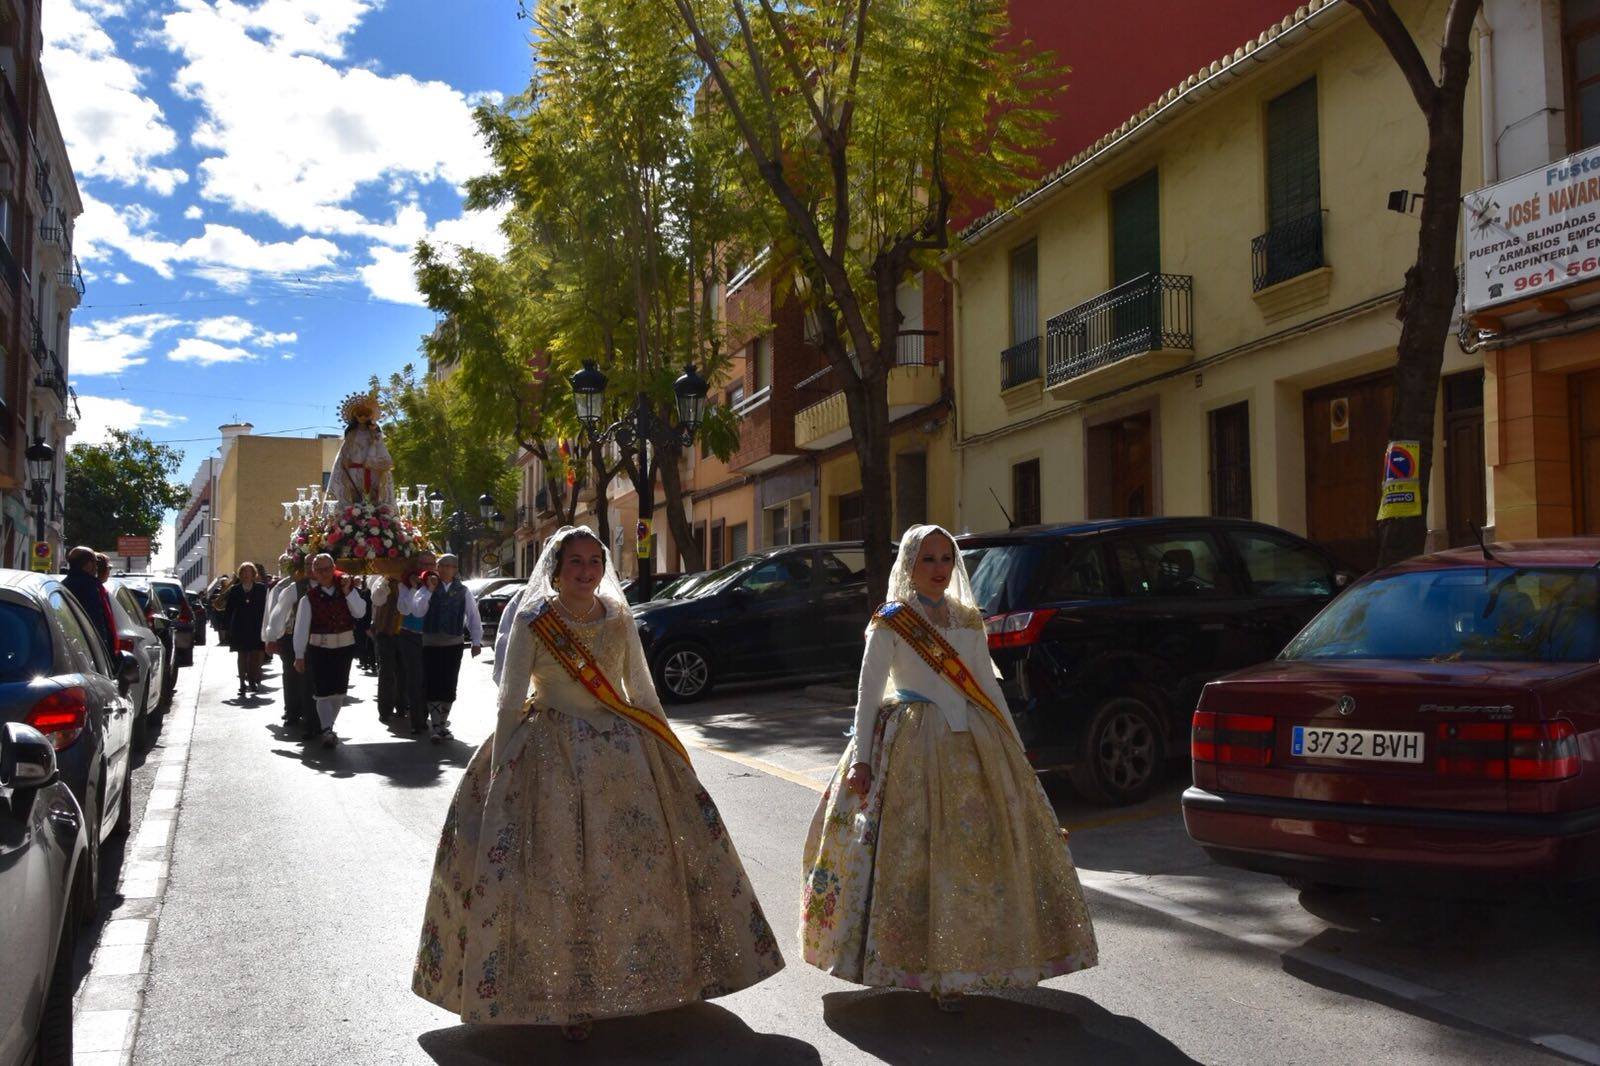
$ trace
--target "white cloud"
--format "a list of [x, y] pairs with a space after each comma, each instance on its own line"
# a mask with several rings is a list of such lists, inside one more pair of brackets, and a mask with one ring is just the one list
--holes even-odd
[[132, 283], [132, 279], [127, 275], [119, 271], [117, 272], [108, 279], [112, 284], [119, 285], [127, 285]]
[[80, 257], [87, 262], [105, 258], [112, 249], [168, 280], [175, 276], [175, 265], [188, 264], [199, 274], [232, 289], [243, 286], [255, 274], [297, 274], [331, 265], [341, 255], [338, 246], [326, 239], [303, 236], [293, 241], [262, 241], [234, 226], [207, 223], [200, 235], [178, 243], [152, 233], [153, 213], [138, 204], [114, 207], [85, 192], [84, 209], [75, 233]]
[[168, 427], [187, 420], [183, 417], [155, 408], [150, 408], [119, 398], [83, 395], [78, 397], [78, 405], [81, 416], [68, 444], [100, 444], [109, 440], [112, 428], [128, 430], [145, 427]]
[[408, 190], [440, 180], [455, 185], [490, 168], [487, 153], [476, 132], [467, 95], [445, 83], [337, 67], [326, 60], [343, 58], [345, 38], [375, 5], [374, 0], [268, 0], [251, 8], [229, 0], [177, 0], [177, 8], [161, 21], [164, 40], [182, 59], [173, 81], [178, 92], [199, 104], [202, 114], [192, 141], [206, 156], [199, 168], [202, 194], [238, 211], [264, 214], [284, 225], [314, 233], [356, 235], [400, 245], [403, 231], [416, 229], [415, 209], [399, 208], [394, 222], [376, 223], [350, 205], [359, 190], [377, 188], [399, 198]]
[[227, 363], [253, 360], [257, 358], [255, 354], [241, 348], [218, 344], [208, 340], [190, 337], [182, 339], [168, 354], [168, 359], [177, 362], [194, 362], [204, 366], [220, 363]]
[[145, 364], [148, 360], [144, 353], [150, 348], [158, 334], [182, 326], [182, 321], [167, 314], [147, 313], [74, 324], [69, 338], [68, 359], [68, 374], [74, 379], [87, 376], [120, 374], [127, 369]]
[[203, 210], [197, 205], [191, 205], [183, 211], [183, 218], [190, 220], [200, 220], [203, 216]]
[[395, 230], [404, 232], [406, 240], [392, 239], [369, 247], [370, 262], [358, 268], [358, 274], [372, 295], [378, 299], [425, 306], [425, 301], [416, 288], [412, 258], [416, 242], [424, 239], [447, 255], [453, 248], [468, 247], [494, 255], [503, 255], [507, 249], [507, 241], [499, 226], [507, 215], [507, 209], [498, 208], [485, 211], [465, 212], [458, 218], [445, 220], [430, 228], [415, 229], [415, 215], [397, 218]]
[[120, 56], [112, 39], [96, 19], [123, 14], [121, 5], [103, 0], [59, 0], [51, 5], [43, 25], [47, 35], [42, 56], [54, 104], [75, 172], [81, 177], [100, 177], [131, 185], [142, 185], [164, 196], [189, 177], [183, 170], [155, 164], [177, 147], [177, 137], [159, 105], [142, 93], [144, 72]]
[[294, 332], [274, 332], [262, 329], [249, 320], [237, 315], [227, 315], [200, 320], [193, 325], [196, 336], [210, 340], [231, 343], [251, 342], [262, 347], [274, 347], [298, 340], [298, 334]]
[[375, 245], [371, 250], [372, 262], [359, 268], [358, 273], [370, 293], [377, 299], [426, 306], [426, 302], [416, 288], [414, 269], [410, 251]]

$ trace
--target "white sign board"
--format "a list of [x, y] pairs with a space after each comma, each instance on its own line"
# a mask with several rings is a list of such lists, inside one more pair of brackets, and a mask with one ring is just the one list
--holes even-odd
[[1599, 146], [1468, 194], [1463, 200], [1465, 275], [1465, 307], [1469, 313], [1519, 301], [1600, 277], [1600, 150]]

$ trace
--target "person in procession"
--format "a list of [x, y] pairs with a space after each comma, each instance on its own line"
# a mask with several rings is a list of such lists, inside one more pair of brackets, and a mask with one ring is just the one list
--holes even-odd
[[397, 702], [409, 719], [412, 736], [420, 735], [428, 724], [428, 711], [425, 692], [423, 638], [425, 619], [422, 614], [413, 613], [415, 594], [421, 587], [425, 575], [434, 568], [436, 557], [429, 551], [417, 556], [415, 568], [403, 575], [399, 583], [397, 609], [400, 616], [399, 627], [395, 648], [398, 671]]
[[111, 622], [112, 612], [104, 587], [96, 577], [97, 563], [96, 554], [93, 549], [80, 545], [70, 550], [67, 555], [68, 570], [62, 582], [78, 601], [105, 646], [108, 657], [117, 648]]
[[495, 732], [474, 755], [446, 817], [430, 887], [413, 981], [415, 993], [471, 1022], [560, 1025], [568, 1039], [586, 1039], [594, 1019], [652, 1012], [733, 993], [779, 971], [783, 958], [714, 803], [700, 783], [657, 698], [631, 613], [605, 548], [587, 529], [566, 527], [549, 539], [532, 577], [507, 642]]
[[229, 619], [229, 645], [236, 654], [240, 700], [245, 698], [247, 689], [259, 691], [263, 668], [264, 644], [261, 634], [267, 609], [268, 589], [259, 579], [256, 566], [250, 562], [243, 562], [237, 570], [237, 579], [222, 597], [222, 609]]
[[805, 961], [856, 984], [926, 990], [942, 1010], [959, 1010], [966, 992], [1023, 987], [1097, 964], [1096, 940], [1070, 852], [1012, 721], [988, 650], [984, 622], [953, 537], [939, 526], [914, 526], [903, 535], [886, 602], [875, 611], [867, 631], [853, 737], [817, 810], [806, 845], [800, 933]]
[[373, 577], [368, 579], [373, 614], [370, 633], [377, 662], [377, 688], [376, 701], [379, 720], [386, 721], [405, 712], [406, 706], [401, 684], [398, 642], [401, 620], [398, 605], [400, 586], [396, 578]]
[[350, 576], [337, 571], [332, 555], [321, 553], [312, 560], [312, 581], [298, 609], [294, 626], [295, 669], [310, 678], [324, 747], [333, 747], [337, 742], [334, 726], [348, 689], [349, 675], [354, 653], [354, 622], [365, 612], [365, 605]]
[[376, 671], [376, 649], [372, 631], [372, 620], [374, 609], [371, 591], [367, 582], [358, 582], [355, 586], [366, 607], [366, 614], [356, 621], [356, 660], [363, 671], [370, 674]]
[[456, 698], [459, 673], [464, 652], [463, 635], [470, 637], [472, 657], [476, 658], [482, 651], [482, 624], [475, 598], [458, 577], [459, 563], [457, 556], [448, 553], [438, 557], [437, 570], [427, 573], [421, 585], [411, 592], [412, 604], [410, 614], [423, 619], [422, 658], [424, 687], [433, 744], [454, 738], [449, 728], [449, 715]]
[[284, 705], [283, 722], [287, 725], [301, 724], [303, 739], [309, 739], [319, 732], [308, 679], [294, 668], [293, 633], [298, 608], [309, 584], [309, 579], [304, 575], [295, 575], [295, 556], [286, 552], [279, 559], [280, 580], [269, 593], [268, 605], [261, 632], [265, 653], [279, 656], [282, 669]]

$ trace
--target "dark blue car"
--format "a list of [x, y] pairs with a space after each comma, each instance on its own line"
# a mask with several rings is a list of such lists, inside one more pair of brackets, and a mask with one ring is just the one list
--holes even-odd
[[126, 652], [107, 649], [78, 602], [58, 577], [0, 568], [0, 722], [25, 723], [52, 741], [61, 777], [79, 802], [88, 831], [88, 897], [84, 902], [84, 917], [92, 915], [98, 882], [99, 844], [130, 825], [131, 791], [128, 787], [136, 711], [127, 693], [138, 680], [138, 662]]
[[[0, 725], [0, 958], [6, 961], [0, 968], [0, 1066], [68, 1066], [72, 1062], [73, 954], [84, 899], [93, 894], [88, 872], [90, 847], [81, 809], [70, 789], [61, 781], [52, 742], [31, 727], [13, 722]], [[0, 645], [0, 662], [9, 657], [9, 645]]]

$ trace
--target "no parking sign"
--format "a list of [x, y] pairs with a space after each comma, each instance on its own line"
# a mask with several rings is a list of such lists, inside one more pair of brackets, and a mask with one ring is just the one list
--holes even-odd
[[47, 573], [51, 572], [53, 554], [50, 542], [41, 540], [33, 542], [30, 555], [31, 571], [36, 572]]
[[1420, 441], [1395, 441], [1388, 444], [1385, 452], [1378, 520], [1419, 516], [1422, 512], [1420, 485]]

